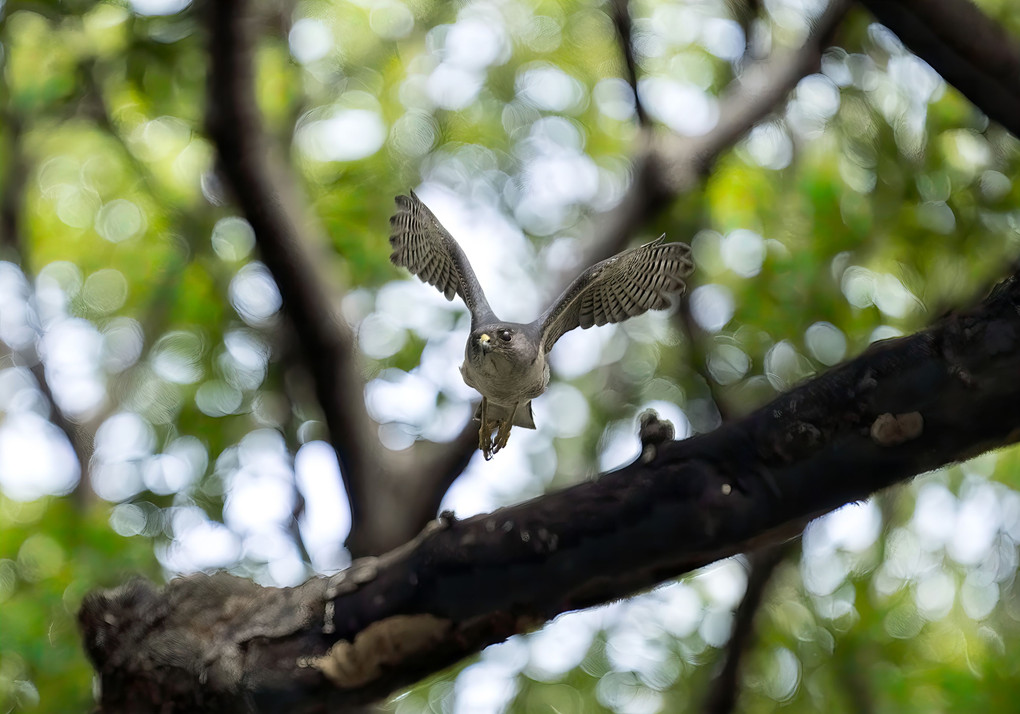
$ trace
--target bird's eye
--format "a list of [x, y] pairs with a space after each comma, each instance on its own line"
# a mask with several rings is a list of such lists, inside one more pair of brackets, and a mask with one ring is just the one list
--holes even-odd
[[497, 332], [498, 336], [501, 340], [505, 342], [509, 342], [512, 336], [509, 330], [504, 329]]

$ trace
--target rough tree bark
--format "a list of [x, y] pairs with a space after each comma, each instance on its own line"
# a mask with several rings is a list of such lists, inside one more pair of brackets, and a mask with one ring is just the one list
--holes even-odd
[[620, 598], [718, 559], [793, 535], [811, 518], [916, 474], [1020, 440], [1020, 277], [1015, 275], [997, 287], [974, 311], [951, 314], [920, 334], [878, 343], [857, 358], [793, 390], [746, 417], [686, 441], [657, 441], [648, 429], [640, 458], [629, 466], [568, 489], [463, 521], [441, 517], [412, 542], [382, 557], [358, 559], [349, 570], [290, 589], [265, 588], [226, 574], [177, 579], [160, 590], [142, 581], [87, 596], [80, 614], [87, 650], [101, 678], [103, 710], [220, 711], [328, 711], [380, 698], [495, 642], [532, 629], [559, 613]]

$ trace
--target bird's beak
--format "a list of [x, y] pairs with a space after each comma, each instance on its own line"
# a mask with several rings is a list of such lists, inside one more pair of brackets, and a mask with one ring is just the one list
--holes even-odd
[[492, 348], [491, 343], [491, 339], [490, 334], [484, 333], [479, 336], [478, 340], [479, 346], [483, 352], [489, 352]]

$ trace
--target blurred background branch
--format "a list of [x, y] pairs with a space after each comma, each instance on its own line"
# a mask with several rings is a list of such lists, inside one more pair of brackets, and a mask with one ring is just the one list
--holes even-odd
[[633, 93], [635, 112], [638, 124], [644, 128], [652, 123], [643, 106], [639, 92], [639, 81], [638, 62], [635, 56], [635, 51], [633, 33], [633, 25], [630, 14], [629, 0], [612, 0], [613, 18], [624, 63], [627, 81]]
[[[7, 159], [0, 184], [0, 260], [10, 261], [17, 265], [26, 265], [22, 236], [23, 222], [21, 214], [24, 207], [25, 185], [29, 175], [29, 163], [23, 144], [24, 139], [23, 120], [13, 105], [9, 90], [3, 92], [7, 97], [0, 117], [6, 145], [5, 152]], [[60, 408], [49, 385], [41, 358], [33, 349], [31, 354], [21, 354], [9, 348], [2, 351], [8, 352], [13, 366], [28, 367], [36, 381], [36, 385], [46, 401], [48, 408], [48, 418], [63, 434], [73, 449], [78, 464], [79, 474], [75, 493], [82, 507], [86, 506], [93, 496], [89, 476], [92, 447], [91, 435], [69, 419]], [[8, 347], [1, 342], [0, 347]]]
[[379, 484], [378, 445], [362, 400], [363, 384], [350, 328], [337, 311], [339, 296], [330, 294], [335, 288], [323, 274], [329, 262], [324, 243], [307, 212], [296, 181], [264, 133], [255, 94], [254, 43], [257, 37], [258, 15], [246, 0], [207, 3], [210, 68], [206, 126], [217, 148], [221, 169], [254, 231], [260, 253], [282, 294], [283, 308], [315, 386], [315, 392], [340, 463], [341, 472], [350, 503], [354, 528], [349, 546], [353, 553], [368, 554], [380, 546], [360, 530], [372, 528], [379, 518], [371, 503], [384, 484]]
[[24, 184], [28, 171], [22, 145], [22, 119], [11, 106], [9, 98], [4, 104], [0, 119], [6, 144], [5, 151], [7, 158], [2, 187], [3, 195], [0, 201], [0, 259], [9, 260], [20, 263], [22, 249], [20, 240], [21, 228], [19, 221], [24, 191]]
[[[680, 140], [653, 128], [638, 95], [637, 61], [627, 0], [614, 0], [613, 15], [629, 83], [633, 91], [638, 124], [643, 128], [633, 165], [631, 186], [618, 207], [598, 221], [594, 237], [586, 241], [578, 264], [583, 267], [604, 259], [625, 249], [638, 230], [655, 221], [658, 211], [679, 194], [692, 190], [701, 177], [707, 174], [716, 157], [731, 146], [758, 121], [777, 108], [800, 79], [818, 65], [821, 53], [847, 9], [848, 1], [834, 0], [818, 21], [801, 48], [794, 50], [777, 50], [774, 56], [748, 66], [724, 93], [720, 108], [720, 120], [714, 129], [698, 139]], [[467, 464], [476, 446], [470, 435], [471, 423], [450, 447], [434, 449], [450, 467], [427, 467], [423, 473], [436, 475], [426, 480], [435, 486], [420, 489], [427, 503], [438, 505], [448, 488]], [[561, 288], [546, 292], [557, 295], [576, 275], [565, 271], [559, 281]], [[414, 518], [402, 520], [420, 527], [425, 523]]]
[[[477, 445], [477, 430], [469, 421], [458, 438], [446, 445], [417, 444], [404, 455], [391, 453], [380, 444], [362, 400], [364, 386], [352, 331], [337, 309], [342, 299], [325, 268], [332, 261], [297, 189], [298, 184], [263, 130], [255, 97], [253, 55], [259, 16], [246, 1], [209, 4], [211, 64], [207, 126], [217, 146], [221, 167], [254, 230], [262, 257], [282, 292], [283, 306], [311, 377], [338, 457], [352, 512], [352, 531], [346, 547], [356, 556], [384, 552], [411, 538], [436, 514], [441, 498], [469, 461]], [[381, 245], [385, 228], [379, 227]]]
[[978, 6], [967, 0], [934, 0], [930, 2], [917, 0], [864, 0], [863, 4], [913, 52], [924, 59], [946, 80], [991, 118], [1004, 126], [1015, 135], [1020, 135], [1020, 44], [1001, 25], [982, 12]]
[[731, 147], [757, 123], [778, 109], [789, 93], [804, 76], [817, 69], [823, 52], [850, 6], [848, 0], [831, 0], [800, 48], [775, 48], [769, 57], [749, 63], [719, 95], [718, 122], [702, 136], [683, 137], [667, 132], [653, 131], [643, 137], [644, 142], [633, 162], [630, 186], [618, 205], [605, 215], [593, 217], [594, 233], [584, 258], [585, 264], [597, 262], [622, 250], [633, 237], [638, 227], [652, 222], [676, 197], [694, 189], [707, 174], [720, 154]]
[[743, 659], [754, 644], [756, 617], [765, 600], [767, 588], [778, 566], [792, 554], [798, 551], [794, 541], [761, 547], [747, 555], [748, 578], [745, 592], [735, 613], [731, 634], [723, 655], [721, 666], [712, 680], [701, 710], [707, 714], [728, 714], [736, 709], [741, 690], [741, 674]]

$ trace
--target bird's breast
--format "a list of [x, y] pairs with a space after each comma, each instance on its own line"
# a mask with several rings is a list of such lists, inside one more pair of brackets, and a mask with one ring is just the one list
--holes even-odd
[[517, 362], [499, 353], [491, 352], [475, 359], [467, 358], [461, 367], [462, 376], [466, 384], [475, 389], [489, 400], [501, 405], [512, 406], [519, 402], [533, 399], [544, 392], [549, 382], [549, 367], [543, 356], [531, 362], [525, 363]]

